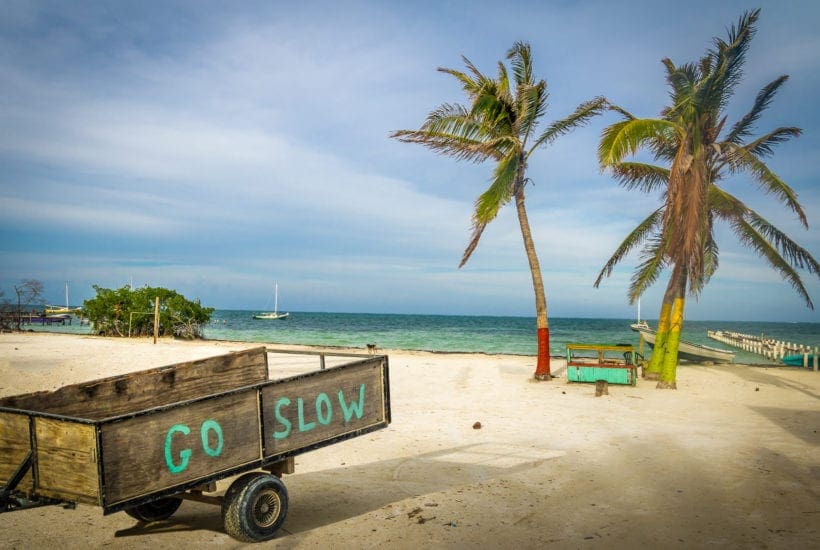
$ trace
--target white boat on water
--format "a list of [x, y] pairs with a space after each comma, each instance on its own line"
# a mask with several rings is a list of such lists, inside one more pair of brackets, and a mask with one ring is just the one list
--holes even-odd
[[639, 331], [640, 329], [644, 329], [651, 330], [647, 322], [641, 320], [641, 311], [640, 298], [638, 298], [637, 309], [637, 322], [630, 324], [630, 328], [634, 331]]
[[254, 319], [267, 320], [280, 320], [288, 318], [289, 314], [288, 312], [278, 313], [278, 283], [275, 286], [274, 312], [265, 312], [252, 315]]
[[65, 307], [53, 305], [47, 305], [44, 311], [50, 318], [63, 319], [69, 318], [71, 314], [79, 314], [83, 309], [79, 307], [71, 307], [69, 304], [69, 295], [68, 282], [65, 285], [65, 297], [66, 303]]
[[[689, 342], [681, 339], [679, 343], [678, 357], [683, 360], [695, 362], [704, 362], [727, 363], [732, 362], [735, 352]], [[640, 333], [644, 341], [648, 344], [650, 348], [654, 347], [656, 332], [649, 328], [647, 324], [645, 322], [632, 324], [631, 328]], [[638, 329], [634, 327], [641, 325]]]

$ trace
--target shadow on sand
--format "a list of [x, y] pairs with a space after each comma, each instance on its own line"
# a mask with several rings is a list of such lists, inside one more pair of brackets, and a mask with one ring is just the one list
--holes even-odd
[[[410, 457], [304, 473], [283, 477], [289, 492], [288, 517], [279, 535], [297, 534], [367, 513], [407, 498], [446, 490], [454, 487], [481, 482], [533, 468], [548, 460], [563, 456], [564, 452], [521, 448], [503, 444], [482, 443], [449, 448]], [[115, 532], [116, 537], [142, 536], [162, 533], [206, 530], [222, 532], [221, 510], [218, 506], [186, 501], [177, 513], [168, 520], [150, 523], [135, 522], [135, 526]]]

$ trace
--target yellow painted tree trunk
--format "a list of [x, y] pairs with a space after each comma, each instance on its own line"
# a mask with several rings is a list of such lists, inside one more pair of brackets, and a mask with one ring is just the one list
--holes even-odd
[[662, 305], [655, 337], [655, 341], [650, 362], [643, 368], [643, 377], [650, 380], [658, 380], [660, 375], [662, 365], [666, 350], [667, 334], [668, 334], [671, 308], [671, 303], [667, 303], [664, 298]]
[[656, 337], [651, 359], [648, 365], [644, 367], [642, 375], [645, 379], [652, 380], [659, 380], [662, 369], [668, 350], [668, 339], [672, 318], [672, 311], [677, 289], [677, 281], [680, 275], [680, 270], [674, 269], [666, 288], [663, 299], [656, 333]]
[[676, 389], [676, 370], [678, 359], [678, 353], [684, 313], [685, 297], [676, 297], [671, 311], [670, 320], [670, 324], [667, 339], [667, 347], [661, 368], [659, 381], [657, 387], [661, 389]]
[[673, 275], [674, 283], [674, 297], [670, 314], [665, 355], [664, 356], [657, 388], [662, 389], [676, 389], [676, 372], [678, 360], [678, 354], [684, 317], [687, 276], [685, 271], [676, 269]]

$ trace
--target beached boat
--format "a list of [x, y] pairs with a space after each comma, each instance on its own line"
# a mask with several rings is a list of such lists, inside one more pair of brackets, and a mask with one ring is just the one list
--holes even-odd
[[[678, 355], [679, 359], [694, 362], [706, 362], [725, 363], [732, 362], [735, 354], [734, 352], [681, 340], [680, 339]], [[648, 328], [642, 328], [632, 329], [638, 331], [650, 348], [654, 347], [656, 332]]]
[[265, 312], [252, 315], [254, 319], [267, 320], [280, 320], [288, 318], [289, 314], [288, 312], [280, 313], [278, 311], [278, 284], [275, 285], [275, 291], [274, 312]]

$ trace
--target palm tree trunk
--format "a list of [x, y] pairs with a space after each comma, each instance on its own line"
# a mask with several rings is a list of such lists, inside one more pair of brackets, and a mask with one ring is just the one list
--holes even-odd
[[648, 380], [659, 380], [668, 354], [670, 350], [670, 333], [673, 322], [673, 312], [676, 298], [678, 294], [678, 283], [682, 272], [676, 265], [671, 275], [663, 298], [652, 356], [648, 366], [643, 369], [643, 377]]
[[[669, 314], [671, 310], [672, 301], [667, 301], [666, 295], [662, 301], [662, 305], [651, 358], [647, 366], [643, 368], [642, 376], [646, 379], [651, 380], [658, 380], [666, 350], [666, 345], [670, 319]], [[669, 294], [669, 289], [666, 293]]]
[[656, 387], [660, 389], [676, 389], [676, 369], [678, 361], [678, 355], [680, 339], [684, 316], [686, 286], [687, 282], [687, 276], [683, 269], [678, 277], [674, 277], [675, 281], [675, 295], [670, 314], [670, 323], [665, 356], [661, 367], [660, 378]]
[[535, 297], [537, 328], [537, 337], [538, 345], [536, 370], [534, 375], [537, 380], [551, 380], [549, 346], [549, 333], [546, 296], [539, 262], [535, 248], [525, 207], [525, 199], [523, 185], [518, 185], [515, 194], [516, 205], [523, 241], [531, 272]]

